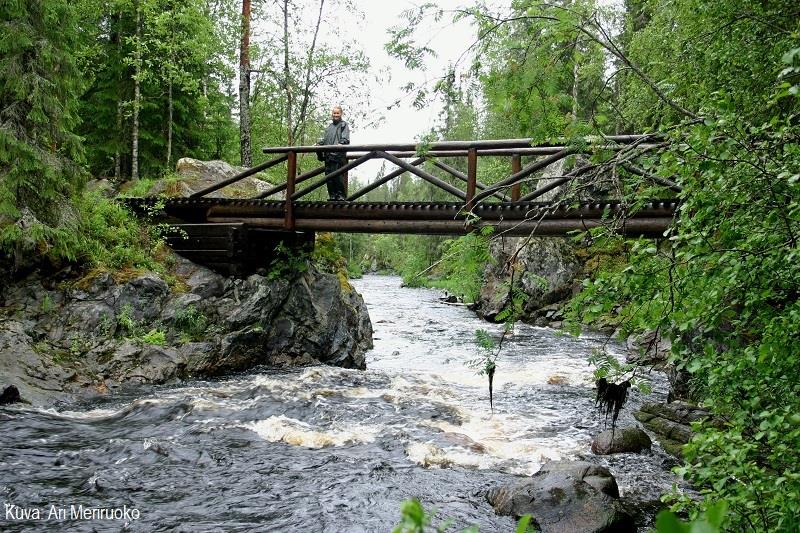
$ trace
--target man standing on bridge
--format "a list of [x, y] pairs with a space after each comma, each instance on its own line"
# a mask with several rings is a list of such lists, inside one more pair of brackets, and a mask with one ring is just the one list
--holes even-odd
[[[349, 125], [342, 118], [342, 107], [337, 105], [332, 110], [332, 122], [327, 127], [319, 144], [324, 145], [345, 145], [350, 144], [350, 134]], [[327, 180], [326, 184], [330, 200], [339, 201], [345, 200], [345, 176], [343, 174]], [[325, 174], [328, 175], [345, 165], [346, 161], [346, 152], [323, 152], [323, 156], [325, 164]]]

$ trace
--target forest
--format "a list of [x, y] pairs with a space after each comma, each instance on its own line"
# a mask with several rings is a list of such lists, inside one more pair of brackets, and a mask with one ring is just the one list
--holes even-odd
[[[481, 2], [445, 12], [433, 2], [410, 8], [381, 45], [406, 68], [424, 70], [432, 52], [414, 29], [421, 20], [469, 20], [478, 35], [469, 61], [434, 74], [435, 84], [405, 87], [415, 106], [442, 103], [440, 121], [421, 134], [423, 140], [530, 138], [539, 143], [558, 138], [575, 143], [585, 135], [654, 132], [669, 140], [668, 146], [647, 161], [646, 170], [679, 183], [681, 206], [673, 227], [659, 241], [630, 240], [599, 230], [574, 239], [625, 260], [600, 263], [568, 306], [572, 326], [591, 325], [612, 316], [624, 335], [652, 329], [673, 340], [671, 363], [690, 374], [690, 397], [714, 413], [723, 423], [698, 429], [677, 472], [701, 492], [699, 501], [676, 493], [666, 496], [669, 505], [694, 517], [722, 501], [727, 507], [727, 531], [796, 531], [800, 525], [800, 235], [800, 7], [796, 1], [627, 0], [614, 6], [594, 0], [512, 1], [502, 8]], [[6, 0], [0, 3], [0, 262], [5, 275], [43, 264], [112, 269], [167, 269], [158, 235], [139, 224], [123, 207], [86, 187], [99, 177], [130, 186], [171, 175], [178, 158], [218, 159], [247, 167], [264, 160], [257, 147], [313, 144], [327, 118], [332, 79], [346, 76], [353, 96], [367, 101], [371, 95], [358, 92], [371, 67], [352, 34], [335, 50], [317, 40], [320, 24], [333, 1], [185, 0]], [[473, 234], [455, 239], [409, 236], [336, 235], [351, 274], [372, 269], [401, 273], [408, 284], [444, 287], [469, 302], [479, 292], [492, 235]], [[375, 200], [437, 199], [440, 192], [409, 176], [369, 196]], [[631, 203], [663, 194], [663, 189], [632, 179], [621, 192]], [[488, 164], [479, 168], [479, 180], [491, 185], [507, 170]]]

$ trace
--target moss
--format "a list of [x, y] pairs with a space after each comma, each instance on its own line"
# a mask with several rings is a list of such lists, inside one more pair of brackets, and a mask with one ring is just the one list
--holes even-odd
[[96, 266], [89, 269], [82, 275], [78, 278], [70, 282], [66, 282], [62, 288], [72, 288], [87, 291], [91, 286], [95, 279], [97, 279], [102, 273], [111, 273], [107, 268], [100, 266]]
[[354, 290], [353, 286], [350, 284], [347, 270], [343, 269], [339, 269], [336, 274], [340, 284], [341, 290], [342, 288], [343, 293], [348, 294], [352, 293]]

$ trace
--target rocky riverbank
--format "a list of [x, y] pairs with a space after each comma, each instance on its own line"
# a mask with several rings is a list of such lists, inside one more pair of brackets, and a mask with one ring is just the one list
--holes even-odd
[[0, 391], [11, 385], [17, 387], [23, 401], [43, 405], [106, 394], [125, 386], [161, 383], [182, 378], [216, 376], [260, 366], [290, 366], [322, 363], [351, 368], [365, 368], [364, 353], [372, 347], [372, 327], [363, 299], [342, 276], [322, 272], [312, 266], [292, 279], [271, 279], [255, 274], [245, 279], [228, 278], [178, 257], [173, 280], [152, 272], [128, 273], [125, 280], [106, 272], [94, 272], [79, 278], [63, 272], [56, 276], [33, 275], [5, 286], [0, 299]]

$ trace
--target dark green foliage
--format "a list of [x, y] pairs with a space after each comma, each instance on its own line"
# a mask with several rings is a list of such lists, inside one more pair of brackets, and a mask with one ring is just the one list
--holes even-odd
[[489, 240], [488, 236], [476, 232], [472, 232], [465, 236], [446, 240], [441, 244], [441, 259], [436, 265], [431, 276], [431, 285], [437, 287], [446, 289], [467, 302], [474, 302], [479, 296], [483, 281], [483, 273], [487, 263], [492, 261], [488, 246]]
[[151, 227], [137, 219], [131, 212], [117, 203], [94, 193], [89, 193], [80, 196], [75, 200], [80, 215], [77, 235], [79, 239], [75, 252], [77, 258], [86, 263], [112, 270], [119, 270], [125, 268], [136, 268], [161, 270], [165, 269], [156, 258], [163, 244], [159, 231], [150, 231]]
[[70, 257], [75, 253], [72, 231], [75, 221], [69, 205], [69, 196], [82, 185], [83, 175], [80, 168], [82, 153], [79, 139], [73, 132], [78, 121], [75, 100], [81, 89], [81, 78], [75, 62], [75, 52], [77, 32], [74, 5], [66, 0], [21, 0], [0, 3], [0, 253], [14, 255], [41, 253]]
[[[142, 0], [138, 2], [119, 0], [106, 4], [83, 2], [81, 23], [95, 32], [84, 32], [81, 62], [88, 86], [80, 101], [80, 111], [83, 122], [79, 131], [86, 140], [89, 169], [95, 175], [122, 178], [130, 176], [131, 133], [134, 92], [133, 82], [136, 47], [135, 24], [138, 9], [143, 29], [141, 46], [142, 53], [140, 81], [142, 99], [139, 105], [139, 159], [141, 175], [157, 175], [173, 169], [176, 159], [187, 156], [203, 159], [221, 158], [232, 159], [236, 146], [236, 127], [231, 117], [231, 108], [234, 103], [228, 80], [233, 74], [225, 59], [228, 53], [223, 44], [223, 15], [211, 12], [204, 1]], [[167, 161], [170, 99], [173, 107], [171, 161]]]
[[208, 320], [206, 316], [195, 307], [191, 305], [176, 312], [175, 319], [175, 327], [180, 330], [186, 341], [194, 341], [201, 340], [205, 336], [208, 325]]
[[[715, 413], [723, 424], [696, 428], [697, 434], [684, 451], [688, 462], [679, 470], [708, 496], [706, 502], [724, 500], [729, 505], [731, 530], [796, 531], [800, 514], [800, 380], [795, 369], [800, 362], [800, 240], [800, 101], [797, 96], [796, 48], [800, 25], [796, 3], [778, 2], [757, 5], [737, 1], [710, 3], [687, 1], [649, 3], [650, 19], [644, 30], [630, 37], [630, 54], [671, 96], [705, 119], [671, 128], [672, 146], [653, 167], [659, 175], [677, 175], [683, 189], [681, 210], [677, 224], [662, 243], [626, 245], [628, 264], [605, 268], [589, 281], [573, 307], [574, 315], [591, 322], [622, 307], [618, 315], [626, 332], [653, 328], [672, 338], [675, 364], [691, 373], [692, 395]], [[684, 119], [633, 76], [622, 84], [626, 116], [644, 126], [673, 124]], [[689, 500], [678, 499], [676, 507], [695, 508]]]
[[280, 242], [273, 251], [271, 260], [267, 269], [267, 278], [271, 280], [280, 279], [288, 279], [293, 280], [303, 273], [308, 271], [310, 255], [304, 250], [294, 249]]
[[667, 511], [661, 511], [656, 518], [656, 529], [658, 533], [717, 533], [722, 530], [727, 511], [727, 504], [723, 501], [712, 505], [696, 519], [688, 523], [681, 521], [673, 512]]

